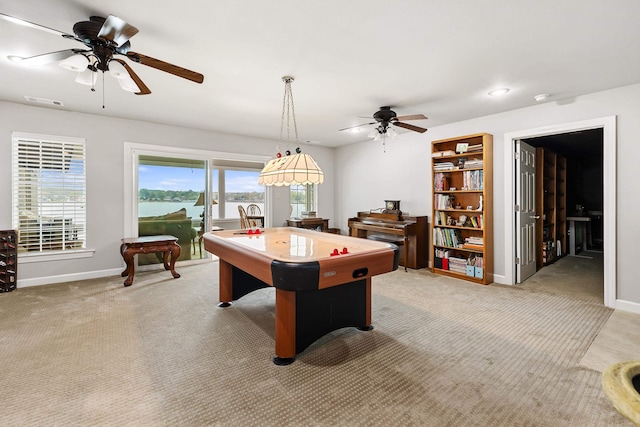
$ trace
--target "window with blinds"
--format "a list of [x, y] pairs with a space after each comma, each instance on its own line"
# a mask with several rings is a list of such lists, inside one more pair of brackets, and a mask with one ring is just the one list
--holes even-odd
[[13, 228], [19, 231], [19, 251], [29, 253], [77, 250], [86, 248], [86, 160], [84, 139], [23, 134], [13, 132], [12, 137], [12, 166], [13, 170], [12, 201], [13, 210], [12, 215]]

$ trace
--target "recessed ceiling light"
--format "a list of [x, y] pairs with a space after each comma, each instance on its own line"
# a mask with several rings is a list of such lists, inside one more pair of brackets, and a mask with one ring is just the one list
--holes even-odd
[[500, 89], [495, 89], [489, 92], [488, 95], [493, 96], [500, 96], [505, 94], [509, 92], [511, 90], [507, 88], [498, 88]]
[[548, 94], [541, 94], [534, 96], [534, 99], [539, 102], [540, 102], [550, 97], [550, 95]]
[[349, 130], [349, 132], [354, 133], [358, 133], [362, 130], [360, 128], [356, 127], [357, 128], [353, 128]]

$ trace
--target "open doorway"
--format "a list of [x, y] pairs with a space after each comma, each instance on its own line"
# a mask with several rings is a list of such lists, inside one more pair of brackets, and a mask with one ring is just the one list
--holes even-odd
[[523, 139], [525, 143], [535, 148], [538, 166], [536, 172], [536, 202], [538, 219], [536, 223], [537, 236], [536, 245], [536, 274], [521, 283], [525, 287], [575, 295], [602, 302], [604, 298], [603, 252], [604, 248], [603, 217], [603, 128], [596, 128]]
[[[602, 179], [603, 195], [602, 228], [603, 240], [602, 244], [603, 252], [604, 302], [605, 306], [614, 308], [616, 301], [616, 202], [615, 204], [617, 190], [616, 181], [616, 116], [610, 116], [577, 122], [567, 123], [534, 129], [505, 133], [504, 138], [505, 148], [504, 153], [504, 171], [506, 177], [515, 177], [514, 147], [517, 140], [555, 135], [594, 129], [602, 129]], [[514, 213], [516, 204], [514, 179], [504, 179], [505, 198], [504, 211], [505, 226], [504, 230], [506, 242], [512, 242], [511, 247], [507, 247], [505, 251], [505, 274], [503, 283], [510, 284], [515, 284], [516, 272], [515, 217]]]

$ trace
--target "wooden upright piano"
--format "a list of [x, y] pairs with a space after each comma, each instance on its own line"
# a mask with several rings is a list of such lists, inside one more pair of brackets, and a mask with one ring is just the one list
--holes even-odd
[[358, 212], [357, 217], [348, 218], [349, 236], [372, 239], [397, 244], [400, 251], [400, 265], [415, 269], [428, 267], [428, 216], [405, 216], [395, 213], [380, 213], [367, 211], [365, 212]]

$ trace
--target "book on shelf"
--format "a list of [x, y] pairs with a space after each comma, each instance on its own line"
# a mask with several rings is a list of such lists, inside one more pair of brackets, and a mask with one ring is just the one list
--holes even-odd
[[432, 156], [433, 158], [446, 156], [456, 155], [455, 151], [451, 150], [445, 150], [441, 151], [437, 151], [432, 153]]
[[438, 172], [434, 174], [434, 189], [437, 191], [441, 191], [448, 190], [449, 187], [448, 182], [447, 176], [443, 173], [442, 172]]
[[466, 169], [473, 169], [477, 168], [479, 169], [483, 168], [483, 160], [481, 159], [470, 159], [472, 160], [467, 160], [464, 165], [465, 170]]
[[484, 242], [482, 237], [471, 236], [469, 237], [465, 237], [464, 239], [464, 243], [462, 244], [462, 248], [483, 250], [484, 246]]
[[481, 215], [477, 216], [470, 216], [469, 219], [473, 228], [483, 228], [483, 216]]
[[451, 251], [447, 249], [437, 248], [435, 250], [435, 256], [439, 258], [449, 258]]
[[483, 170], [472, 170], [468, 171], [463, 171], [463, 189], [470, 190], [483, 190], [483, 177], [484, 173]]
[[463, 248], [468, 249], [483, 250], [484, 246], [485, 245], [480, 245], [465, 243], [463, 243], [462, 246]]
[[435, 194], [435, 208], [439, 210], [446, 209], [451, 209], [453, 206], [453, 197], [447, 194]]
[[436, 163], [433, 167], [434, 171], [444, 171], [453, 170], [455, 165], [451, 162], [441, 162], [440, 163]]
[[456, 248], [463, 244], [464, 242], [459, 230], [455, 229], [445, 228], [433, 228], [433, 241], [436, 246], [443, 246]]
[[467, 274], [466, 273], [467, 260], [465, 258], [457, 257], [450, 257], [448, 258], [449, 270], [463, 274]]
[[465, 240], [465, 243], [480, 245], [483, 245], [483, 237], [471, 236], [469, 237], [465, 237], [464, 242]]

